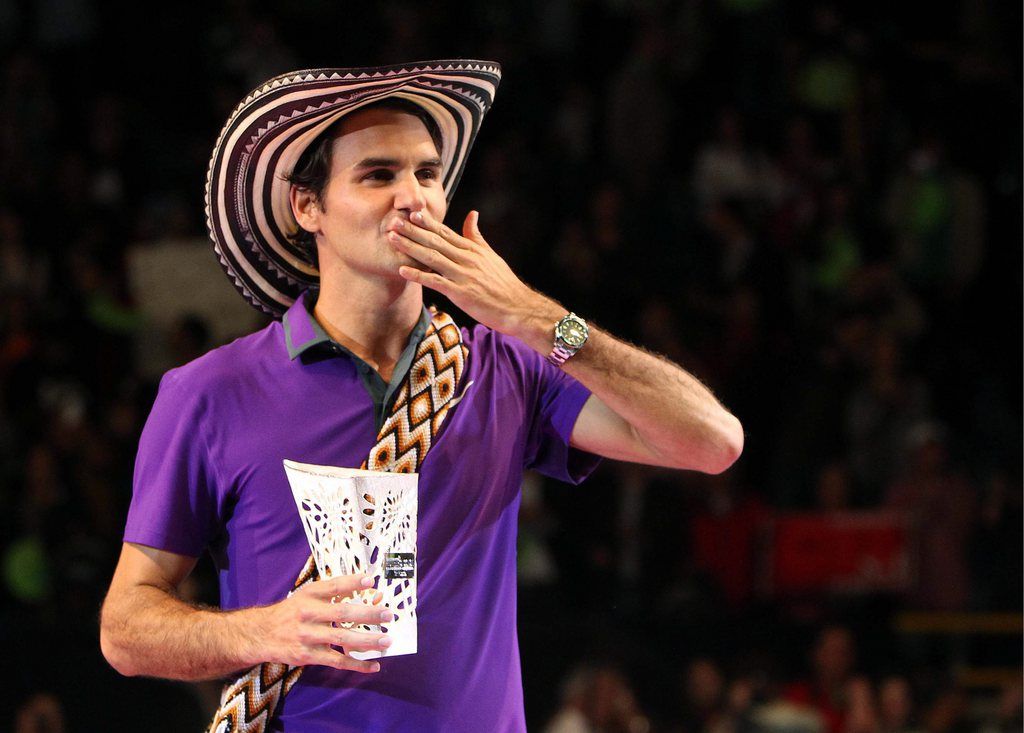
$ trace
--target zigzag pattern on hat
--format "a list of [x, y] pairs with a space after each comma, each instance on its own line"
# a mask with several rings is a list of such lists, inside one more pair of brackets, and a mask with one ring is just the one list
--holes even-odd
[[291, 72], [275, 77], [249, 93], [236, 107], [232, 114], [236, 114], [257, 98], [281, 86], [304, 82], [344, 80], [388, 79], [401, 76], [437, 72], [468, 71], [490, 74], [500, 74], [500, 66], [495, 64], [475, 63], [450, 63], [443, 65], [428, 65], [377, 70], [371, 73], [363, 72], [356, 74], [349, 73], [339, 74], [333, 71], [329, 74], [324, 71], [313, 70], [306, 72]]
[[[419, 345], [408, 374], [362, 468], [371, 470], [397, 472], [417, 472], [436, 439], [444, 419], [463, 397], [455, 396], [462, 379], [469, 353], [461, 338], [461, 332], [451, 317], [432, 308], [431, 324]], [[298, 680], [304, 668], [269, 662], [265, 662], [253, 667], [224, 686], [220, 705], [206, 733], [265, 733], [269, 722], [279, 712], [281, 702]], [[311, 554], [294, 583], [292, 593], [320, 577]]]
[[[275, 77], [249, 93], [233, 110], [229, 118], [229, 123], [255, 99], [281, 86], [304, 82], [374, 78], [390, 78], [399, 76], [444, 71], [469, 71], [499, 76], [501, 71], [500, 66], [493, 64], [478, 63], [452, 64], [445, 65], [402, 67], [368, 74], [364, 73], [357, 75], [349, 73], [343, 75], [333, 72], [329, 75], [322, 72], [316, 74], [309, 72], [291, 72]], [[219, 147], [231, 124], [229, 124], [224, 126], [218, 136], [215, 147]]]

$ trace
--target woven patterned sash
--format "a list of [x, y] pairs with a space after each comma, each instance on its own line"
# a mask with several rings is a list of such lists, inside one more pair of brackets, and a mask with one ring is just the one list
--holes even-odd
[[[460, 330], [448, 315], [432, 310], [431, 324], [419, 346], [407, 377], [399, 391], [390, 415], [384, 421], [376, 442], [362, 468], [381, 471], [417, 472], [450, 409], [459, 401], [455, 398], [469, 350], [462, 344]], [[208, 733], [263, 733], [280, 708], [280, 703], [302, 674], [303, 668], [280, 663], [265, 662], [253, 667], [225, 685], [221, 697], [221, 704], [208, 729]], [[318, 578], [318, 571], [311, 554], [294, 584], [293, 591]]]

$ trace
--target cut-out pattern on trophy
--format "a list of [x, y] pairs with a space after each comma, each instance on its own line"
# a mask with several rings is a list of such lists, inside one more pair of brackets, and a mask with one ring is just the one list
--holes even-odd
[[375, 586], [345, 600], [370, 604], [379, 591], [383, 596], [380, 603], [392, 612], [395, 620], [380, 627], [362, 624], [354, 625], [358, 630], [386, 632], [393, 643], [386, 651], [348, 652], [353, 658], [368, 659], [416, 653], [417, 647], [416, 596], [416, 524], [418, 505], [417, 488], [418, 474], [382, 472], [304, 464], [286, 460], [284, 466], [307, 538], [321, 578], [360, 573], [370, 574]]

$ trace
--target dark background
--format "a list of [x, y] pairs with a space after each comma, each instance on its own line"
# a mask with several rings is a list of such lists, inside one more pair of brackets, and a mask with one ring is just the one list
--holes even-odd
[[[205, 236], [202, 195], [209, 152], [222, 124], [242, 95], [268, 77], [293, 69], [463, 57], [498, 60], [505, 76], [453, 204], [449, 224], [476, 207], [485, 236], [523, 278], [597, 324], [678, 362], [705, 381], [745, 425], [747, 449], [733, 470], [716, 478], [609, 463], [578, 489], [529, 477], [522, 511], [520, 629], [528, 721], [539, 730], [557, 713], [598, 730], [721, 731], [771, 727], [758, 715], [801, 701], [825, 716], [826, 730], [1019, 730], [1021, 645], [1021, 6], [989, 1], [834, 4], [770, 0], [343, 3], [327, 2], [102, 3], [97, 0], [0, 1], [0, 473], [2, 584], [0, 729], [58, 731], [199, 730], [217, 687], [119, 678], [98, 654], [97, 612], [118, 555], [137, 439], [156, 390], [135, 349], [142, 338], [158, 339], [179, 364], [218, 344], [199, 317], [156, 329], [139, 311], [125, 263], [133, 253], [163, 240]], [[769, 592], [764, 582], [773, 518], [893, 511], [913, 527], [911, 580], [898, 590]], [[208, 566], [201, 567], [188, 592], [216, 603]], [[939, 630], [922, 634], [904, 614], [923, 611]]]

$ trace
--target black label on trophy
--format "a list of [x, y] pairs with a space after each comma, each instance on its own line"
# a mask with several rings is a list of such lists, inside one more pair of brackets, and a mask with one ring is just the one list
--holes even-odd
[[386, 553], [384, 561], [384, 574], [386, 580], [415, 578], [415, 561], [413, 553]]

